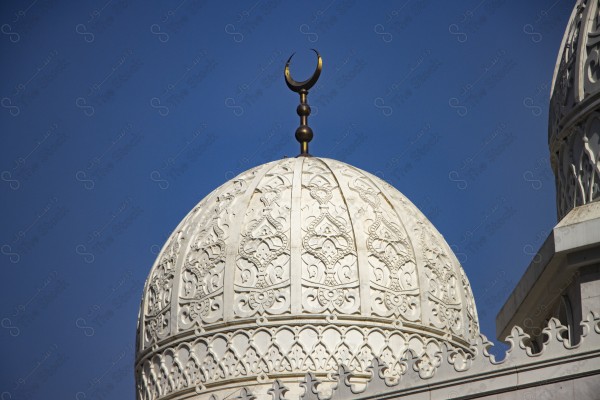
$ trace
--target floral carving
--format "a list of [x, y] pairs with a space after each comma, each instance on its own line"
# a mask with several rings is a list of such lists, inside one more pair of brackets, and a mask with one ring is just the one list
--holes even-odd
[[453, 333], [462, 333], [462, 306], [458, 287], [462, 285], [455, 272], [454, 265], [446, 251], [440, 244], [429, 228], [421, 223], [421, 237], [422, 235], [421, 243], [424, 257], [426, 261], [425, 269], [428, 281], [428, 291], [427, 295], [430, 309], [430, 325], [447, 330]]
[[589, 115], [587, 119], [574, 126], [571, 133], [558, 150], [557, 203], [559, 218], [561, 218], [574, 207], [586, 204], [600, 198], [600, 113], [596, 112]]
[[[406, 320], [415, 321], [420, 319], [420, 310], [419, 289], [414, 252], [405, 230], [398, 218], [394, 218], [391, 212], [385, 210], [381, 202], [383, 194], [355, 173], [349, 172], [348, 175], [352, 177], [349, 188], [358, 194], [361, 200], [368, 205], [374, 215], [374, 219], [368, 227], [368, 236], [366, 244], [369, 256], [371, 289], [373, 298], [372, 307], [374, 312], [379, 315], [400, 317]], [[399, 224], [390, 221], [395, 219]]]
[[182, 236], [181, 232], [177, 232], [171, 239], [169, 244], [159, 260], [149, 279], [146, 290], [144, 336], [144, 341], [145, 345], [155, 342], [168, 336], [170, 332], [170, 310], [173, 282], [175, 274], [175, 264], [179, 253]]
[[477, 317], [468, 282], [443, 239], [414, 205], [397, 191], [376, 177], [339, 162], [315, 158], [279, 160], [244, 173], [213, 192], [186, 217], [161, 254], [148, 280], [140, 328], [137, 379], [140, 399], [176, 398], [182, 392], [200, 394], [224, 384], [234, 389], [238, 383], [254, 380], [261, 384], [275, 376], [289, 377], [311, 372], [318, 376], [337, 372], [342, 364], [362, 376], [369, 375], [373, 357], [379, 357], [386, 366], [380, 376], [388, 382], [396, 382], [415, 365], [404, 357], [409, 349], [422, 358], [417, 367], [423, 375], [434, 374], [442, 342], [449, 343], [468, 354], [471, 350], [462, 346], [478, 333]]
[[[353, 313], [357, 311], [360, 305], [359, 299], [356, 254], [354, 240], [352, 236], [346, 208], [342, 207], [343, 201], [339, 192], [339, 188], [334, 184], [334, 178], [321, 162], [316, 160], [305, 160], [310, 165], [303, 177], [303, 185], [304, 193], [308, 192], [309, 196], [303, 196], [304, 200], [313, 199], [307, 210], [311, 210], [310, 215], [306, 220], [308, 224], [302, 239], [303, 251], [303, 282], [305, 294], [303, 298], [304, 308], [311, 312], [330, 312]], [[340, 200], [332, 201], [334, 194]]]
[[180, 331], [219, 321], [223, 319], [223, 290], [224, 284], [228, 234], [235, 214], [233, 211], [242, 194], [247, 190], [247, 182], [256, 174], [256, 170], [250, 170], [226, 184], [209, 196], [210, 206], [206, 204], [201, 208], [204, 212], [196, 223], [203, 229], [193, 235], [181, 273], [180, 279], [178, 323]]
[[479, 327], [479, 323], [474, 300], [470, 284], [464, 270], [460, 268], [461, 281], [462, 283], [466, 309], [467, 320], [468, 337], [471, 342], [474, 342], [478, 335], [480, 331]]
[[249, 211], [244, 224], [247, 228], [241, 234], [236, 267], [236, 276], [235, 283], [236, 289], [235, 311], [237, 316], [246, 317], [258, 314], [279, 314], [289, 311], [290, 294], [289, 289], [289, 227], [292, 171], [289, 164], [293, 160], [289, 160], [275, 167], [263, 177], [264, 184], [257, 188], [250, 202]]
[[222, 301], [220, 296], [222, 292], [225, 257], [225, 243], [223, 239], [224, 231], [218, 226], [219, 222], [218, 218], [214, 218], [208, 228], [201, 234], [196, 242], [192, 245], [182, 272], [182, 284], [180, 302], [182, 306], [181, 317], [181, 327], [186, 327], [195, 322], [204, 321], [209, 323], [218, 320], [219, 315], [215, 312], [222, 308]]

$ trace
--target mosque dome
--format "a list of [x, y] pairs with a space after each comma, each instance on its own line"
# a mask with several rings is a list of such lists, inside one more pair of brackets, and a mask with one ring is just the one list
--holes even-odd
[[562, 41], [553, 77], [550, 102], [549, 123], [549, 143], [552, 168], [556, 177], [557, 195], [557, 215], [560, 220], [573, 208], [600, 199], [600, 10], [598, 1], [578, 0], [573, 10]]
[[274, 161], [244, 172], [207, 195], [180, 223], [161, 250], [145, 284], [139, 320], [136, 356], [136, 375], [138, 399], [193, 399], [226, 398], [250, 387], [256, 399], [272, 399], [267, 390], [277, 378], [290, 389], [286, 398], [298, 398], [304, 389], [298, 386], [308, 371], [324, 380], [344, 364], [358, 378], [368, 375], [367, 369], [375, 356], [390, 367], [386, 372], [390, 379], [398, 378], [406, 367], [404, 360], [409, 350], [424, 363], [434, 366], [443, 348], [468, 354], [479, 331], [475, 302], [465, 273], [443, 237], [417, 208], [395, 188], [367, 172], [335, 160], [313, 157], [296, 157]]

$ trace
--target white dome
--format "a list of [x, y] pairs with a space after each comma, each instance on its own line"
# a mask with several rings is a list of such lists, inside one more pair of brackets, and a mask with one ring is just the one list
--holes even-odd
[[600, 200], [600, 38], [599, 1], [578, 0], [574, 8], [564, 35], [555, 69], [551, 93], [549, 119], [549, 144], [552, 167], [556, 177], [557, 195], [557, 213], [560, 220], [574, 207]]
[[309, 156], [275, 161], [247, 171], [213, 191], [192, 210], [174, 231], [159, 255], [146, 282], [139, 321], [136, 366], [138, 399], [179, 398], [207, 399], [214, 393], [220, 399], [244, 386], [251, 387], [257, 398], [271, 398], [266, 391], [277, 378], [290, 387], [289, 399], [302, 393], [298, 385], [308, 371], [322, 377], [337, 371], [341, 363], [360, 376], [376, 356], [391, 367], [387, 374], [398, 377], [406, 366], [402, 359], [409, 348], [425, 362], [435, 363], [442, 345], [470, 353], [469, 343], [479, 334], [477, 315], [468, 280], [447, 243], [424, 215], [396, 189], [371, 174], [337, 161]]

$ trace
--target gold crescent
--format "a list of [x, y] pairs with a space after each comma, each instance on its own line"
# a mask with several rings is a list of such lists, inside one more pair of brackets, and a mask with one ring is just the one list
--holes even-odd
[[320, 75], [322, 68], [322, 59], [320, 55], [317, 50], [311, 49], [316, 53], [318, 60], [317, 66], [312, 76], [308, 79], [302, 82], [298, 82], [292, 79], [290, 73], [289, 68], [290, 62], [295, 53], [290, 56], [286, 63], [284, 72], [286, 83], [289, 89], [293, 91], [298, 93], [303, 90], [308, 91], [317, 81]]

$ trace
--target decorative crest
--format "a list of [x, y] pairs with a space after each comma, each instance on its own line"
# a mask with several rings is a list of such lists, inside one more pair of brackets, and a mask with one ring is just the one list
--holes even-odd
[[297, 108], [297, 113], [300, 117], [300, 126], [296, 129], [295, 136], [300, 144], [300, 156], [311, 156], [308, 152], [308, 143], [313, 139], [313, 131], [308, 125], [308, 117], [311, 113], [311, 109], [307, 102], [307, 97], [309, 89], [312, 88], [319, 78], [322, 68], [322, 58], [316, 49], [311, 49], [316, 53], [318, 60], [317, 66], [312, 76], [308, 79], [302, 82], [298, 82], [291, 78], [289, 68], [290, 62], [295, 53], [291, 55], [286, 64], [284, 72], [286, 83], [289, 89], [300, 94], [300, 104]]

